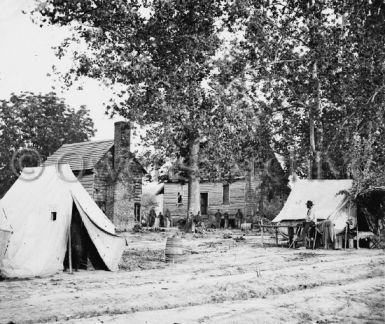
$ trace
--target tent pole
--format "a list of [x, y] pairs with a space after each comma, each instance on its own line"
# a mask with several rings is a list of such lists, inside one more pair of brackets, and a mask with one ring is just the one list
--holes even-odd
[[347, 222], [346, 224], [345, 231], [345, 239], [344, 250], [346, 250], [347, 242], [348, 227], [349, 226]]
[[276, 244], [278, 247], [278, 227], [275, 227], [275, 232], [276, 240]]
[[263, 247], [264, 245], [264, 241], [263, 226], [263, 220], [261, 217], [261, 241]]
[[71, 236], [71, 222], [68, 228], [68, 252], [69, 268], [69, 274], [71, 274], [73, 273], [72, 264], [72, 259]]
[[358, 221], [358, 217], [357, 219], [357, 223], [356, 227], [357, 233], [356, 232], [357, 238], [357, 249], [361, 248], [359, 246], [359, 234]]

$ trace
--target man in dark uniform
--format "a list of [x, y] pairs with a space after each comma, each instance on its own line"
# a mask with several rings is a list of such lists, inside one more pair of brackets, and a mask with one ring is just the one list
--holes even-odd
[[241, 225], [243, 221], [243, 214], [239, 208], [237, 212], [235, 215], [236, 224], [236, 228], [241, 228]]
[[225, 212], [224, 215], [224, 228], [227, 229], [229, 225], [229, 216], [228, 212]]
[[218, 210], [215, 214], [215, 220], [216, 224], [215, 224], [218, 229], [220, 226], [222, 215], [220, 212], [219, 208]]

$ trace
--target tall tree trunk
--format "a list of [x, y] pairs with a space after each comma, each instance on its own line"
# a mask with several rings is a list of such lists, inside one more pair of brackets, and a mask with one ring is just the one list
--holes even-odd
[[308, 178], [311, 179], [313, 174], [313, 161], [315, 160], [317, 171], [317, 179], [322, 179], [323, 176], [322, 173], [321, 138], [323, 137], [323, 131], [320, 126], [318, 130], [316, 139], [316, 118], [318, 121], [321, 111], [321, 94], [320, 83], [318, 73], [318, 65], [316, 60], [313, 65], [313, 76], [314, 82], [316, 86], [316, 95], [314, 105], [311, 106], [310, 114], [309, 118], [310, 132], [310, 156], [311, 162], [309, 166]]
[[312, 155], [310, 154], [308, 158], [308, 173], [307, 177], [310, 181], [313, 178], [312, 173], [313, 164], [312, 159]]
[[[323, 135], [323, 128], [321, 127], [321, 123], [319, 120], [319, 126], [317, 130], [317, 143], [315, 143], [315, 154], [317, 169], [317, 179], [322, 179], [323, 175], [322, 174], [322, 156], [321, 152]], [[315, 109], [316, 116], [320, 119], [321, 113], [321, 90], [319, 76], [318, 71], [318, 67], [317, 60], [314, 64], [314, 76], [316, 87], [317, 94], [316, 98]]]
[[199, 168], [198, 164], [199, 158], [200, 142], [199, 138], [192, 140], [189, 149], [189, 160], [188, 183], [188, 213], [192, 212], [195, 216], [200, 210], [200, 187]]
[[309, 133], [310, 143], [310, 149], [308, 161], [308, 179], [312, 179], [313, 177], [313, 164], [315, 149], [316, 145], [315, 144], [315, 128], [314, 113], [314, 109], [312, 105], [311, 105], [310, 109], [309, 118], [309, 129], [310, 135]]

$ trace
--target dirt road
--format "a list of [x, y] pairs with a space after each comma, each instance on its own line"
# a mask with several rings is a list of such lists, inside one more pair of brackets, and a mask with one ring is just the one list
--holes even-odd
[[165, 236], [153, 234], [146, 240], [132, 236], [122, 266], [125, 270], [114, 273], [99, 271], [81, 271], [71, 275], [64, 273], [48, 278], [0, 282], [0, 324], [12, 321], [16, 323], [52, 322], [56, 321], [74, 323], [284, 323], [383, 323], [385, 319], [385, 253], [381, 250], [369, 250], [325, 251], [297, 250], [277, 247], [263, 248], [256, 237], [247, 236], [245, 241], [236, 242], [232, 239], [221, 239], [220, 235], [203, 238], [187, 239], [185, 243], [195, 252], [180, 264], [167, 264], [162, 261]]

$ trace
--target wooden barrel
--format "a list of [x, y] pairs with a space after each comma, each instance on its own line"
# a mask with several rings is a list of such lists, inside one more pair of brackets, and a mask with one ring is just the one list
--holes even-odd
[[165, 255], [165, 261], [168, 262], [176, 263], [181, 261], [182, 259], [183, 261], [184, 251], [182, 241], [180, 238], [176, 237], [169, 237], [166, 242]]

